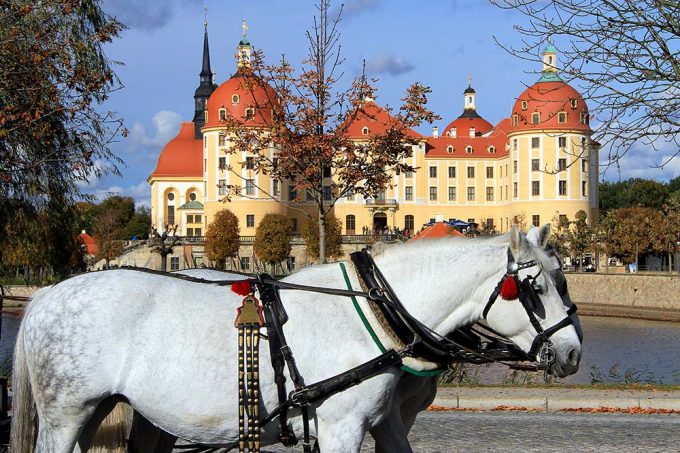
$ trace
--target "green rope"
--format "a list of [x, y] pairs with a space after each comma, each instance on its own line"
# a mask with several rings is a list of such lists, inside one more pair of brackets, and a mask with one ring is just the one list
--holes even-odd
[[[352, 303], [360, 318], [364, 326], [369, 333], [374, 342], [382, 353], [387, 351], [383, 344], [381, 342], [362, 310], [355, 296], [351, 296]], [[444, 370], [434, 370], [422, 371], [416, 370], [405, 365], [403, 365], [399, 368], [406, 372], [420, 377], [439, 376]], [[347, 273], [344, 263], [340, 262], [340, 266], [347, 286], [349, 290], [353, 290], [352, 286]]]

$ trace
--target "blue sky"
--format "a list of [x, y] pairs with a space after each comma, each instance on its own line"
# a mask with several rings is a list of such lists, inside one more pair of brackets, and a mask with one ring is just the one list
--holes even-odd
[[[441, 129], [461, 113], [468, 74], [472, 74], [477, 96], [477, 111], [494, 125], [509, 114], [515, 99], [526, 87], [537, 81], [540, 64], [518, 59], [508, 54], [494, 42], [494, 36], [503, 43], [512, 44], [520, 39], [512, 26], [525, 20], [519, 13], [499, 9], [482, 0], [347, 0], [341, 25], [342, 54], [345, 58], [343, 83], [348, 83], [359, 72], [364, 58], [370, 76], [379, 78], [377, 103], [398, 106], [405, 89], [416, 80], [432, 88], [429, 107], [443, 118], [437, 124]], [[190, 121], [193, 115], [193, 93], [198, 84], [203, 36], [204, 2], [199, 0], [104, 0], [104, 9], [130, 27], [106, 49], [108, 57], [123, 63], [115, 69], [125, 88], [113, 93], [104, 107], [122, 115], [130, 134], [112, 147], [125, 162], [122, 178], [112, 176], [90, 182], [85, 191], [98, 194], [116, 193], [134, 197], [138, 203], [148, 205], [150, 191], [146, 179], [153, 170], [162, 147], [178, 132], [180, 121]], [[284, 52], [289, 61], [299, 63], [307, 53], [305, 31], [310, 27], [315, 10], [313, 0], [258, 1], [207, 0], [211, 62], [219, 85], [235, 71], [234, 52], [241, 35], [241, 21], [245, 18], [249, 25], [248, 37], [252, 45], [263, 50], [268, 60], [274, 61]], [[663, 170], [649, 168], [658, 158], [658, 153], [638, 148], [623, 159], [620, 174], [612, 168], [603, 177], [609, 180], [632, 177], [645, 177], [664, 180], [680, 175], [680, 163], [677, 158]], [[424, 125], [419, 132], [430, 134], [432, 125]], [[558, 48], [566, 43], [555, 42]]]

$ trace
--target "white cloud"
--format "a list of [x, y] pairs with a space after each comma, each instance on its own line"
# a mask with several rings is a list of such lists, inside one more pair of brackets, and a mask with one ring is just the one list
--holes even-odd
[[[350, 0], [345, 2], [343, 6], [342, 15], [343, 19], [349, 20], [357, 17], [368, 11], [372, 10], [377, 9], [380, 3], [380, 0]], [[330, 17], [336, 17], [339, 11], [337, 7], [332, 13]]]
[[100, 201], [110, 196], [115, 195], [131, 197], [135, 200], [136, 206], [143, 206], [150, 207], [151, 187], [148, 183], [144, 181], [136, 185], [126, 187], [116, 186], [110, 186], [106, 188], [101, 188], [91, 191], [91, 194], [96, 196], [96, 198]]
[[370, 58], [367, 62], [367, 71], [369, 75], [374, 74], [381, 74], [400, 75], [412, 71], [415, 67], [414, 65], [402, 57], [398, 57], [388, 53], [383, 53]]
[[150, 134], [143, 123], [139, 122], [134, 123], [130, 129], [129, 134], [125, 143], [130, 151], [146, 150], [149, 148], [159, 148], [163, 146], [172, 138], [177, 134], [182, 118], [180, 114], [174, 111], [162, 110], [155, 114], [151, 119], [153, 129]]

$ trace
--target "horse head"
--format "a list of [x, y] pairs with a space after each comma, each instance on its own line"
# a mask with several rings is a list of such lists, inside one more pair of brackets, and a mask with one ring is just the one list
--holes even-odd
[[532, 229], [525, 238], [514, 226], [510, 234], [507, 269], [498, 288], [484, 309], [484, 315], [490, 327], [510, 339], [531, 358], [546, 363], [551, 374], [561, 377], [573, 374], [578, 370], [581, 354], [580, 326], [576, 313], [568, 313], [568, 308], [571, 304], [566, 288], [566, 280], [556, 282], [563, 274], [555, 272], [555, 261], [552, 254], [546, 253], [550, 231], [549, 224], [537, 229]]

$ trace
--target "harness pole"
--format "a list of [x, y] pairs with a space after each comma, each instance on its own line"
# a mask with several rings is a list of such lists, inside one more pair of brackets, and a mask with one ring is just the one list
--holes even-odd
[[260, 329], [264, 322], [262, 315], [262, 308], [258, 300], [251, 291], [243, 300], [242, 305], [237, 310], [237, 316], [234, 324], [238, 331], [238, 362], [239, 394], [239, 453], [260, 453], [260, 432], [259, 409], [260, 400], [259, 379], [259, 341]]

